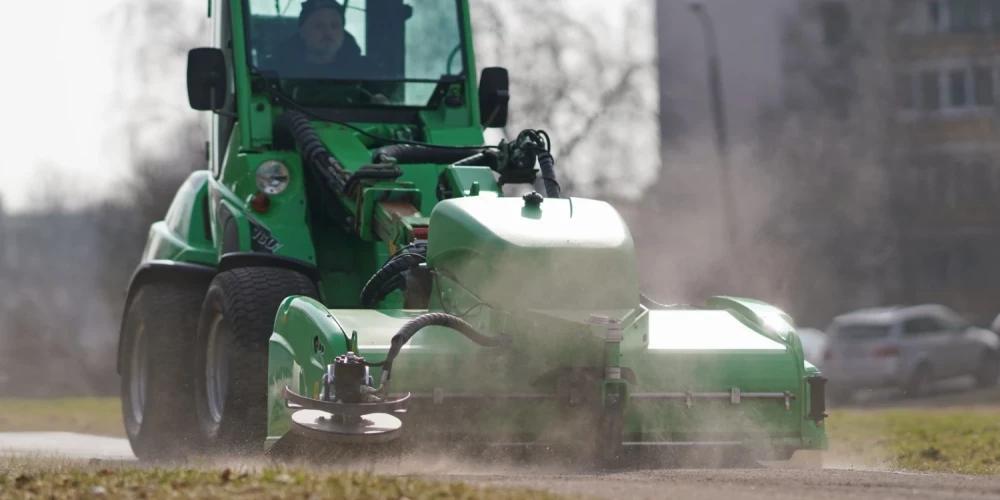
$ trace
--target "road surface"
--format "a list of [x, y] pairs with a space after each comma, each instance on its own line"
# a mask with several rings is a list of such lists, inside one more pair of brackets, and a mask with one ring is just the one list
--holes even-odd
[[[813, 499], [838, 499], [907, 500], [953, 498], [1000, 498], [1000, 478], [911, 473], [880, 470], [852, 469], [846, 464], [827, 464], [821, 469], [798, 469], [769, 465], [753, 469], [673, 469], [601, 474], [561, 471], [554, 467], [521, 467], [506, 469], [496, 466], [478, 467], [473, 464], [420, 459], [388, 467], [383, 471], [390, 475], [414, 475], [434, 480], [467, 482], [496, 486], [514, 486], [545, 490], [577, 497], [620, 499], [689, 499], [719, 498], [728, 500]], [[67, 433], [0, 433], [0, 454], [51, 456], [131, 462], [134, 458], [126, 440]]]

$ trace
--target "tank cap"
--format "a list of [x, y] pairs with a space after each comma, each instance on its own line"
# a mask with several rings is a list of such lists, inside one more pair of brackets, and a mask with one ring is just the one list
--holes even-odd
[[543, 202], [544, 198], [538, 193], [533, 191], [522, 196], [526, 206], [539, 206]]

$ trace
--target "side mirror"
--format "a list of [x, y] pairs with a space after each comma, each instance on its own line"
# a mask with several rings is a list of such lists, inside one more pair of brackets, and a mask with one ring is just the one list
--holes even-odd
[[509, 90], [509, 78], [508, 71], [501, 67], [487, 67], [482, 70], [480, 81], [479, 93], [481, 124], [485, 127], [500, 128], [506, 126], [508, 118]]
[[220, 109], [225, 102], [228, 79], [226, 63], [224, 53], [219, 48], [196, 48], [189, 51], [187, 66], [187, 88], [189, 103], [192, 108], [199, 111], [214, 111]]

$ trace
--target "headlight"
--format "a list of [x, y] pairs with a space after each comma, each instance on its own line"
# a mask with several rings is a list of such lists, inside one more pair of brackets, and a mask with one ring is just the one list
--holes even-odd
[[265, 162], [258, 167], [256, 175], [256, 183], [259, 190], [263, 193], [270, 195], [276, 195], [281, 193], [287, 188], [289, 180], [289, 172], [287, 168], [283, 163], [274, 160]]

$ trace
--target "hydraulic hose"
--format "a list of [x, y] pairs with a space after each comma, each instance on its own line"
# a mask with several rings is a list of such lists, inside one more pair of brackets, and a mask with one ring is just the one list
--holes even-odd
[[433, 147], [404, 144], [396, 144], [377, 149], [373, 155], [373, 162], [377, 164], [387, 163], [391, 157], [399, 164], [451, 164], [482, 153], [485, 148], [449, 149], [442, 149]]
[[307, 117], [301, 112], [294, 110], [286, 110], [278, 119], [278, 126], [288, 132], [300, 150], [305, 164], [319, 172], [327, 181], [338, 195], [344, 195], [350, 174], [336, 158], [327, 150]]
[[361, 292], [360, 299], [363, 308], [373, 308], [391, 293], [405, 284], [405, 273], [426, 261], [425, 256], [418, 253], [404, 253], [391, 259], [370, 279]]
[[511, 340], [508, 335], [489, 336], [478, 331], [472, 325], [458, 317], [444, 313], [428, 313], [417, 317], [404, 324], [392, 339], [390, 348], [384, 361], [380, 363], [369, 363], [369, 366], [382, 366], [383, 372], [383, 381], [390, 380], [391, 365], [403, 346], [419, 331], [428, 326], [440, 326], [450, 328], [457, 331], [470, 340], [483, 347], [502, 347], [510, 344]]
[[551, 198], [559, 198], [561, 194], [561, 189], [555, 177], [554, 159], [550, 152], [546, 151], [538, 152], [538, 160], [546, 193], [546, 197]]

